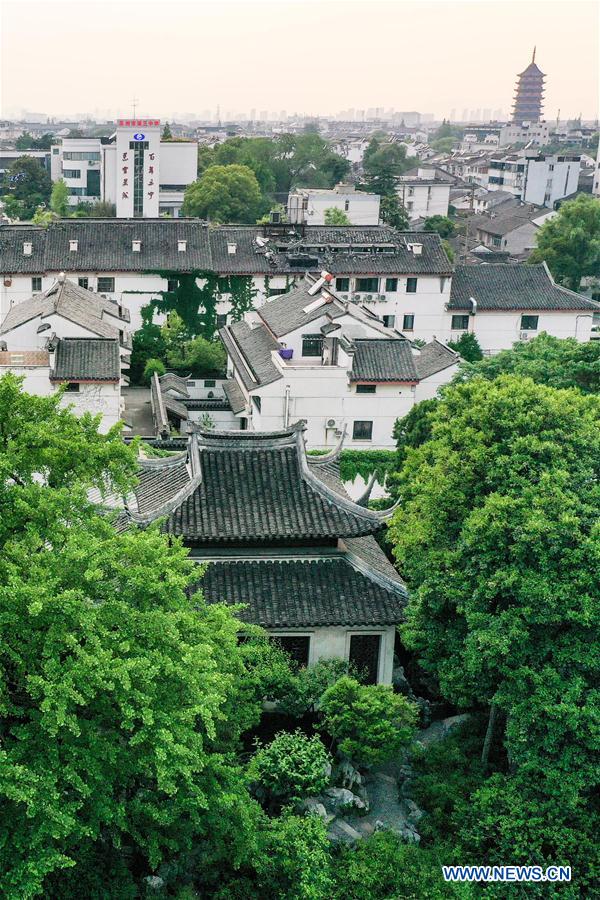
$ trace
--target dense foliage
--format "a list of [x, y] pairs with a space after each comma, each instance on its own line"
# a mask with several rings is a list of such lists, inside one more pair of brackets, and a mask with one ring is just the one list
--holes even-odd
[[[505, 755], [500, 770], [472, 794], [468, 833], [483, 857], [497, 862], [503, 857], [524, 861], [531, 859], [531, 847], [547, 862], [576, 860], [581, 884], [590, 884], [597, 873], [595, 860], [585, 856], [598, 821], [598, 721], [600, 716], [598, 684], [600, 531], [598, 527], [600, 448], [600, 401], [574, 390], [559, 391], [523, 378], [504, 375], [492, 381], [476, 378], [448, 389], [427, 418], [432, 437], [408, 454], [398, 481], [402, 501], [389, 530], [399, 565], [413, 590], [403, 635], [427, 674], [434, 678], [443, 697], [459, 705], [489, 710], [489, 727], [481, 756], [486, 764], [495, 728], [500, 730]], [[577, 851], [569, 821], [582, 822], [581, 851]], [[517, 840], [517, 820], [527, 825], [528, 839]]]
[[436, 232], [443, 238], [448, 238], [453, 236], [455, 230], [455, 226], [452, 220], [446, 216], [440, 215], [434, 215], [424, 220], [423, 230], [429, 232]]
[[350, 220], [344, 211], [335, 207], [331, 207], [324, 210], [324, 224], [331, 226], [339, 226], [341, 225], [346, 226], [351, 224]]
[[[538, 383], [557, 388], [576, 388], [585, 393], [600, 393], [600, 341], [593, 341], [582, 343], [573, 338], [560, 339], [542, 332], [532, 341], [515, 343], [512, 348], [476, 361], [463, 353], [464, 359], [474, 364], [460, 366], [457, 380], [464, 381], [474, 377], [493, 379], [502, 374], [511, 374], [529, 378]], [[454, 344], [454, 348], [461, 352], [458, 346]]]
[[308, 737], [300, 729], [292, 733], [284, 731], [278, 733], [270, 744], [258, 747], [251, 761], [248, 772], [249, 776], [266, 794], [270, 800], [280, 804], [292, 803], [310, 795], [318, 794], [328, 785], [331, 759], [329, 754], [318, 736]]
[[557, 282], [575, 291], [579, 290], [583, 278], [588, 276], [597, 277], [600, 270], [600, 199], [586, 194], [580, 194], [575, 199], [562, 204], [556, 216], [547, 220], [537, 232], [537, 246], [528, 259], [528, 263], [537, 263], [545, 261]]
[[396, 757], [403, 748], [407, 747], [414, 733], [417, 715], [415, 706], [403, 696], [393, 692], [390, 685], [364, 685], [346, 674], [325, 691], [321, 699], [320, 711], [323, 717], [322, 728], [336, 740], [340, 752], [359, 764], [375, 764]]
[[460, 354], [463, 360], [470, 362], [475, 362], [483, 358], [483, 352], [475, 334], [472, 332], [464, 332], [456, 341], [448, 341], [448, 346]]
[[197, 216], [215, 223], [253, 223], [261, 212], [261, 197], [259, 184], [253, 171], [247, 166], [234, 164], [225, 166], [214, 165], [207, 168], [197, 181], [187, 187], [184, 198], [183, 213], [187, 216]]
[[29, 156], [22, 156], [14, 160], [5, 176], [4, 185], [6, 192], [2, 199], [5, 206], [5, 211], [10, 218], [31, 219], [34, 215], [37, 208], [49, 203], [52, 186], [50, 175], [37, 159]]

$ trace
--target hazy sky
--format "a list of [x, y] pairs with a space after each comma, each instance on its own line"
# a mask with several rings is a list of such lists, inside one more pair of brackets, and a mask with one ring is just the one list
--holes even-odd
[[599, 115], [599, 2], [514, 0], [289, 0], [75, 0], [0, 0], [1, 53], [0, 114], [13, 116], [23, 110], [52, 114], [131, 114], [131, 98], [139, 97], [138, 114], [171, 117], [177, 114], [197, 114], [220, 105], [221, 112], [280, 111], [326, 114], [349, 108], [388, 107], [461, 117], [464, 109], [510, 109], [515, 75], [529, 63], [533, 45], [537, 43], [537, 61], [547, 76], [545, 116], [552, 120], [560, 109], [562, 118], [582, 113], [588, 119]]

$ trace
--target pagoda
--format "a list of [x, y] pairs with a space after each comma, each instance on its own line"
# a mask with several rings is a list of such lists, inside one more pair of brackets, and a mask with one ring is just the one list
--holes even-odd
[[512, 119], [513, 123], [520, 125], [524, 122], [536, 122], [540, 121], [542, 109], [545, 74], [539, 68], [535, 62], [536, 48], [534, 47], [532, 60], [525, 70], [518, 75], [512, 113]]

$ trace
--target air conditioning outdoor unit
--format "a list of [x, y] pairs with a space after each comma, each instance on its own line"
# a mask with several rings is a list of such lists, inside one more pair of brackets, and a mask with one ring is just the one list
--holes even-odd
[[345, 301], [348, 301], [349, 297], [349, 295], [347, 294], [340, 294], [340, 298]]
[[522, 341], [526, 341], [530, 339], [531, 335], [532, 334], [528, 331], [521, 331], [519, 334], [519, 339]]
[[343, 426], [343, 420], [338, 418], [333, 418], [333, 417], [326, 420], [326, 428], [328, 429], [341, 430]]
[[379, 294], [378, 293], [377, 298], [379, 301], [385, 301], [386, 299], [386, 295], [384, 294]]
[[373, 300], [373, 295], [371, 294], [366, 294], [363, 299], [364, 299], [365, 302], [369, 302]]

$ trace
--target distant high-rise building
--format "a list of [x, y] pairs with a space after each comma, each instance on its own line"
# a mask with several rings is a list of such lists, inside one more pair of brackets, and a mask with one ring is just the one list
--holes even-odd
[[538, 122], [541, 116], [544, 92], [544, 80], [546, 76], [535, 63], [536, 50], [534, 46], [532, 60], [528, 67], [518, 75], [512, 113], [512, 121], [517, 124], [521, 124], [526, 121], [533, 122]]

